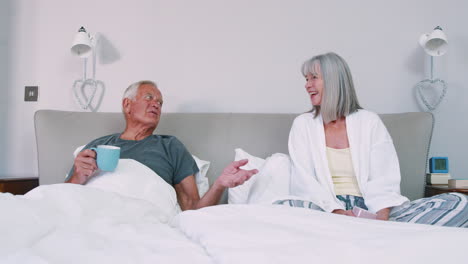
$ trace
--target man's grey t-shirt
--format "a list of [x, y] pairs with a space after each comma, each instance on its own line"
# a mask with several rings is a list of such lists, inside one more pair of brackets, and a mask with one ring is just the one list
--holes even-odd
[[[101, 145], [111, 145], [121, 147], [120, 159], [133, 159], [145, 165], [151, 169], [168, 183], [173, 186], [179, 183], [188, 176], [196, 174], [199, 170], [193, 158], [182, 143], [175, 136], [159, 135], [151, 135], [144, 139], [138, 141], [132, 140], [124, 140], [120, 138], [121, 133], [117, 133], [96, 139], [86, 145], [83, 149], [87, 149]], [[73, 167], [69, 174], [71, 176], [73, 172]]]

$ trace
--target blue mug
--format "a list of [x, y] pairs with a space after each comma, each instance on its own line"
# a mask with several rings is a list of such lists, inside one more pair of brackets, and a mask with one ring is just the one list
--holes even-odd
[[96, 159], [98, 168], [103, 171], [114, 171], [118, 164], [118, 163], [120, 156], [120, 147], [113, 146], [109, 145], [99, 145], [95, 148], [89, 148], [96, 152]]

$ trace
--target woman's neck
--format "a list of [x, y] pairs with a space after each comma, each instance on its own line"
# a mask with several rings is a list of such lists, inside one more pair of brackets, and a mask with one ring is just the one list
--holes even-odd
[[343, 127], [343, 125], [346, 126], [346, 124], [345, 117], [341, 117], [336, 120], [332, 121], [328, 123], [324, 123], [324, 127], [337, 128]]
[[347, 134], [345, 117], [342, 117], [334, 121], [324, 124], [324, 128], [325, 136], [326, 146], [331, 148], [340, 149], [348, 148], [349, 147], [349, 143]]

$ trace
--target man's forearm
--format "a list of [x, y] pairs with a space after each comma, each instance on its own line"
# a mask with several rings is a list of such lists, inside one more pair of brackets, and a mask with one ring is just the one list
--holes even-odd
[[204, 196], [200, 199], [196, 185], [194, 175], [187, 177], [178, 184], [174, 185], [177, 194], [178, 200], [182, 210], [197, 209], [218, 204], [223, 193], [226, 188], [233, 188], [242, 184], [259, 171], [255, 169], [251, 170], [244, 170], [239, 168], [249, 163], [247, 159], [235, 161], [230, 164], [224, 169], [222, 174], [217, 178], [213, 185]]
[[225, 189], [225, 188], [216, 182], [213, 185], [205, 194], [195, 205], [195, 209], [197, 209], [218, 204]]

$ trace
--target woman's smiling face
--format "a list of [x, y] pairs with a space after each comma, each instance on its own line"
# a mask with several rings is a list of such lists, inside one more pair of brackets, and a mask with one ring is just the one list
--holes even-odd
[[324, 82], [318, 65], [316, 63], [314, 71], [317, 73], [309, 73], [305, 76], [306, 82], [305, 86], [306, 90], [310, 97], [311, 102], [313, 106], [320, 106], [322, 102], [323, 92], [324, 86]]

